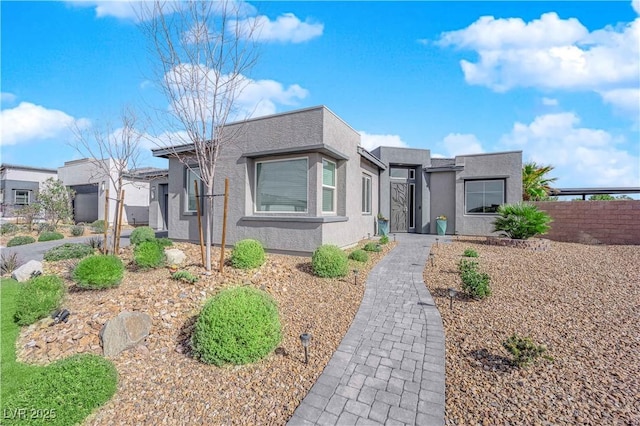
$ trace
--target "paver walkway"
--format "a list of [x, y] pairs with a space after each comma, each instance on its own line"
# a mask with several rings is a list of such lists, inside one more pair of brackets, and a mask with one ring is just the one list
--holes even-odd
[[[419, 425], [424, 426], [444, 424], [445, 385], [445, 355], [442, 319], [423, 281], [423, 270], [427, 262], [430, 249], [436, 238], [432, 235], [408, 234], [397, 234], [398, 245], [379, 262], [369, 274], [362, 303], [350, 328], [322, 374], [289, 420], [288, 425]], [[441, 243], [446, 237], [439, 237]]]

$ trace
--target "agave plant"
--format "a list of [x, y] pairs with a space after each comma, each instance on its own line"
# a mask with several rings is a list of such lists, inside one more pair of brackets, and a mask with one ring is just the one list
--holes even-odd
[[513, 204], [507, 204], [501, 205], [498, 209], [499, 218], [498, 216], [493, 223], [494, 227], [494, 232], [502, 232], [512, 239], [527, 239], [536, 235], [545, 234], [550, 228], [551, 217], [545, 212], [538, 209], [535, 205], [528, 203], [517, 203]]

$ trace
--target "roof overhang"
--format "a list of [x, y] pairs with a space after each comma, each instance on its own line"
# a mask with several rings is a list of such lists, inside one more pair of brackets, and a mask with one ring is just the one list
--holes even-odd
[[443, 172], [459, 171], [464, 170], [464, 166], [460, 165], [456, 166], [452, 166], [432, 167], [425, 167], [424, 170], [426, 173]]
[[603, 187], [601, 188], [551, 188], [549, 195], [554, 196], [564, 196], [587, 195], [623, 194], [640, 193], [640, 187]]
[[325, 144], [318, 144], [314, 145], [310, 145], [297, 147], [268, 150], [245, 153], [241, 156], [247, 158], [254, 158], [279, 155], [298, 154], [318, 152], [339, 160], [348, 160], [349, 158], [347, 155]]
[[364, 158], [376, 165], [379, 169], [386, 170], [387, 166], [379, 159], [368, 151], [360, 146], [358, 146], [358, 153]]

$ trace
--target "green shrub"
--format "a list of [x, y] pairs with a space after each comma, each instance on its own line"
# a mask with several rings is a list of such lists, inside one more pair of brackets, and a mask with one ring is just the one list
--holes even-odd
[[0, 253], [0, 272], [2, 275], [6, 274], [10, 274], [21, 265], [19, 258], [17, 253], [12, 253], [8, 254], [3, 252], [4, 253]]
[[462, 259], [459, 264], [459, 269], [462, 282], [462, 287], [464, 291], [472, 297], [478, 299], [482, 299], [490, 295], [491, 293], [489, 285], [490, 283], [490, 278], [488, 274], [479, 272], [478, 269], [478, 263], [474, 261], [469, 261]]
[[475, 257], [473, 258], [479, 257], [478, 252], [471, 248], [466, 248], [463, 254], [464, 257]]
[[320, 277], [327, 278], [341, 277], [347, 275], [348, 271], [348, 258], [345, 252], [335, 245], [322, 245], [315, 250], [312, 257], [312, 265], [314, 274]]
[[87, 244], [79, 243], [65, 243], [65, 244], [55, 247], [47, 251], [43, 256], [44, 260], [51, 261], [55, 261], [67, 259], [79, 259], [90, 255], [94, 253], [94, 249]]
[[209, 300], [198, 317], [192, 338], [192, 345], [196, 357], [206, 363], [213, 364], [218, 366], [229, 363], [239, 365], [254, 362], [266, 356], [278, 345], [282, 337], [277, 305], [273, 299], [267, 293], [251, 287], [236, 287], [224, 290]]
[[373, 252], [379, 252], [382, 250], [379, 244], [372, 242], [368, 242], [370, 243], [366, 243], [363, 249], [366, 251]]
[[367, 262], [369, 258], [368, 254], [365, 251], [361, 249], [357, 249], [352, 252], [349, 256], [350, 259], [360, 262]]
[[38, 239], [38, 242], [42, 242], [49, 241], [64, 239], [64, 235], [60, 234], [62, 233], [54, 232], [47, 231], [42, 233], [41, 233]]
[[529, 203], [502, 204], [498, 209], [499, 216], [493, 222], [494, 228], [494, 232], [502, 232], [511, 239], [521, 239], [525, 240], [539, 234], [545, 234], [550, 228], [549, 223], [553, 220], [546, 212], [539, 210], [537, 206]]
[[156, 238], [156, 243], [161, 247], [168, 247], [173, 246], [173, 242], [171, 239], [167, 238], [158, 238], [157, 240]]
[[79, 224], [71, 226], [70, 231], [71, 235], [76, 237], [84, 235], [85, 228], [84, 225]]
[[80, 288], [95, 289], [100, 289], [118, 286], [122, 280], [124, 275], [124, 266], [122, 262], [118, 257], [111, 255], [92, 255], [81, 260], [74, 270], [73, 275], [74, 280]]
[[44, 222], [42, 222], [37, 224], [37, 226], [36, 230], [39, 235], [43, 233], [48, 233], [55, 232], [57, 229], [56, 225], [50, 223]]
[[8, 247], [18, 246], [21, 245], [30, 244], [35, 242], [34, 238], [30, 236], [17, 236], [8, 241], [7, 246]]
[[21, 286], [17, 295], [15, 319], [16, 323], [20, 325], [29, 325], [46, 316], [59, 307], [63, 296], [65, 288], [63, 280], [59, 277], [51, 275], [43, 275], [31, 279]]
[[10, 223], [3, 223], [0, 227], [0, 235], [10, 234], [14, 234], [18, 231], [18, 227], [16, 224]]
[[171, 276], [172, 279], [182, 281], [189, 283], [194, 283], [198, 281], [198, 277], [195, 276], [188, 271], [184, 270], [174, 272]]
[[94, 233], [104, 233], [106, 228], [106, 224], [105, 220], [97, 220], [90, 224]]
[[520, 337], [516, 334], [514, 334], [503, 342], [503, 346], [513, 357], [512, 361], [515, 366], [522, 367], [527, 366], [537, 361], [540, 356], [550, 361], [554, 361], [552, 357], [545, 355], [546, 349], [544, 346], [535, 344], [530, 337]]
[[231, 255], [231, 262], [234, 267], [240, 269], [248, 269], [257, 268], [265, 262], [265, 254], [263, 246], [259, 241], [251, 239], [246, 239], [240, 241], [235, 245]]
[[156, 241], [155, 232], [151, 227], [147, 226], [141, 226], [143, 227], [138, 227], [134, 229], [130, 236], [130, 240], [131, 244], [136, 245], [140, 244], [144, 242]]
[[164, 263], [165, 255], [163, 249], [154, 241], [145, 241], [135, 246], [134, 251], [134, 262], [139, 266], [143, 268], [156, 268], [160, 266]]
[[387, 244], [389, 242], [389, 238], [388, 235], [384, 235], [380, 238], [379, 243], [382, 244]]

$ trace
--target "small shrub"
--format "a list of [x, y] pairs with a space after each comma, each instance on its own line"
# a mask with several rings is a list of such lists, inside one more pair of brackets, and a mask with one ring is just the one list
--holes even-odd
[[71, 235], [76, 237], [84, 235], [85, 228], [84, 225], [79, 224], [71, 226], [70, 231]]
[[55, 232], [57, 229], [56, 225], [50, 223], [44, 222], [42, 222], [37, 224], [36, 231], [39, 235], [43, 233], [48, 233]]
[[352, 252], [349, 256], [350, 259], [360, 262], [367, 262], [369, 258], [367, 252], [361, 249], [357, 249]]
[[19, 290], [16, 301], [15, 322], [20, 325], [29, 325], [48, 315], [53, 311], [59, 307], [63, 296], [65, 288], [63, 280], [59, 277], [51, 275], [45, 275], [29, 279]]
[[312, 266], [315, 275], [325, 278], [332, 278], [345, 276], [348, 272], [348, 258], [345, 252], [335, 245], [322, 245], [315, 250], [312, 256]]
[[34, 238], [30, 236], [17, 236], [8, 241], [7, 246], [8, 247], [18, 246], [21, 245], [30, 244], [35, 242]]
[[64, 235], [60, 234], [62, 233], [54, 232], [47, 231], [42, 233], [41, 233], [38, 239], [38, 242], [52, 241], [57, 240], [64, 239]]
[[235, 245], [231, 255], [231, 262], [234, 267], [240, 269], [250, 269], [257, 268], [265, 262], [265, 254], [263, 246], [259, 241], [251, 239], [244, 239], [235, 244]]
[[135, 246], [134, 251], [134, 261], [139, 267], [146, 268], [156, 268], [162, 265], [164, 262], [165, 255], [163, 249], [154, 241], [145, 241]]
[[389, 243], [389, 239], [388, 235], [384, 235], [380, 238], [379, 243], [381, 244], [385, 244]]
[[466, 248], [463, 254], [464, 257], [472, 257], [476, 258], [479, 257], [478, 252], [471, 248]]
[[167, 238], [158, 238], [157, 240], [156, 238], [156, 242], [160, 247], [164, 247], [162, 248], [173, 246], [173, 242], [171, 239]]
[[205, 363], [212, 364], [219, 366], [229, 363], [239, 365], [255, 362], [270, 353], [279, 343], [282, 337], [277, 305], [273, 299], [266, 292], [247, 286], [226, 289], [217, 294], [206, 303], [197, 320], [192, 338], [192, 345], [195, 356]]
[[45, 261], [56, 261], [68, 259], [79, 259], [90, 255], [94, 253], [94, 249], [88, 245], [81, 243], [66, 243], [62, 245], [52, 248], [45, 253], [43, 257]]
[[154, 241], [156, 240], [155, 231], [151, 227], [147, 226], [141, 226], [143, 227], [138, 227], [134, 229], [130, 236], [130, 240], [131, 244], [136, 245], [140, 244], [144, 242]]
[[3, 223], [0, 227], [0, 235], [13, 234], [17, 232], [19, 227], [15, 224], [11, 223]]
[[382, 250], [379, 244], [372, 242], [370, 242], [366, 244], [365, 245], [363, 249], [366, 251], [373, 252], [379, 252]]
[[521, 239], [525, 240], [539, 234], [545, 234], [550, 228], [549, 223], [553, 220], [546, 212], [539, 210], [537, 206], [529, 203], [502, 204], [498, 209], [498, 213], [500, 216], [495, 219], [493, 223], [494, 227], [494, 232], [500, 232], [512, 239]]
[[198, 281], [198, 277], [195, 276], [188, 271], [184, 270], [180, 271], [178, 271], [172, 274], [171, 277], [172, 279], [182, 281], [189, 283], [194, 283]]
[[90, 224], [94, 233], [104, 233], [106, 228], [106, 224], [105, 220], [97, 220]]
[[84, 243], [95, 250], [101, 250], [103, 246], [103, 238], [99, 237], [91, 237]]
[[521, 337], [516, 334], [514, 334], [503, 342], [503, 346], [512, 356], [512, 363], [518, 367], [525, 367], [536, 362], [539, 357], [542, 357], [550, 361], [554, 361], [552, 357], [545, 355], [546, 349], [544, 346], [535, 344], [530, 337]]
[[472, 297], [478, 299], [483, 299], [491, 294], [490, 287], [490, 278], [488, 274], [479, 272], [478, 269], [478, 263], [474, 261], [469, 261], [462, 259], [459, 264], [459, 269], [462, 281], [462, 287], [464, 291]]
[[74, 270], [73, 275], [74, 280], [80, 288], [95, 289], [100, 289], [118, 286], [122, 280], [124, 275], [124, 266], [122, 262], [118, 257], [111, 255], [94, 255], [85, 258], [80, 261]]
[[0, 253], [0, 272], [2, 275], [6, 274], [10, 274], [19, 267], [21, 263], [17, 254], [18, 253], [9, 253], [11, 254], [4, 253]]

